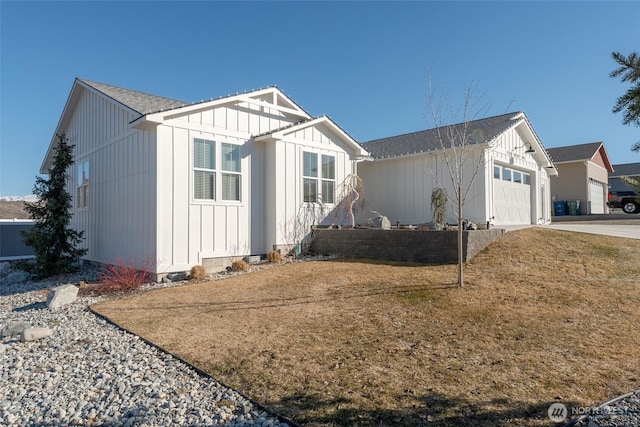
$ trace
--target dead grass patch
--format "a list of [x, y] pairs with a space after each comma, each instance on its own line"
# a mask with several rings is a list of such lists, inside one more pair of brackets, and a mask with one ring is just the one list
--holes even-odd
[[350, 260], [288, 264], [224, 280], [153, 291], [146, 294], [98, 304], [93, 308], [122, 326], [162, 346], [277, 411], [305, 425], [465, 425], [469, 426], [552, 425], [547, 417], [547, 407], [556, 400], [568, 405], [587, 406], [639, 387], [640, 325], [640, 241], [539, 229], [513, 231], [491, 245], [466, 266], [466, 288], [455, 288], [456, 266], [430, 266]]

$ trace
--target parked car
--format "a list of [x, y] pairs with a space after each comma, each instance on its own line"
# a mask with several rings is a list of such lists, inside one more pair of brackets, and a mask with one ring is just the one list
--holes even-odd
[[640, 213], [640, 197], [633, 191], [618, 191], [610, 190], [608, 194], [608, 198], [607, 205], [611, 208], [618, 208], [622, 209], [626, 213], [631, 214], [635, 214]]

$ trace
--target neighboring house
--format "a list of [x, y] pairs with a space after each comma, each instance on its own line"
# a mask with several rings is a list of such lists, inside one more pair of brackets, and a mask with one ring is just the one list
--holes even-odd
[[228, 265], [233, 257], [268, 253], [273, 248], [292, 244], [309, 230], [307, 222], [300, 223], [300, 217], [314, 224], [337, 221], [329, 216], [338, 202], [337, 188], [347, 175], [357, 173], [357, 163], [369, 156], [365, 149], [326, 116], [313, 118], [280, 90], [274, 87], [192, 104], [77, 78], [74, 83], [41, 168], [41, 173], [47, 173], [52, 166], [58, 134], [65, 134], [75, 147], [75, 167], [70, 172], [68, 184], [74, 199], [72, 227], [85, 232], [86, 259], [102, 263], [114, 263], [120, 257], [126, 261], [133, 260], [157, 276], [187, 270], [199, 263], [210, 269]]
[[634, 191], [633, 187], [630, 186], [623, 181], [622, 181], [621, 177], [625, 176], [627, 177], [640, 178], [640, 163], [630, 163], [626, 164], [622, 164], [612, 165], [613, 170], [608, 173], [609, 189], [613, 191]]
[[[464, 123], [371, 141], [363, 144], [375, 160], [360, 165], [359, 173], [364, 182], [367, 206], [362, 214], [365, 218], [369, 210], [374, 210], [389, 218], [392, 224], [420, 224], [432, 221], [431, 195], [434, 188], [446, 188], [450, 201], [454, 200], [455, 190], [444, 160], [442, 146], [451, 148], [451, 140], [437, 136], [450, 133], [466, 134], [471, 143], [465, 147], [467, 159], [463, 173], [468, 180], [474, 173], [475, 168], [474, 159], [482, 159], [479, 169], [463, 207], [463, 218], [482, 226], [488, 222], [497, 226], [506, 225], [544, 224], [551, 221], [551, 203], [549, 177], [558, 173], [526, 116], [522, 111]], [[447, 222], [455, 222], [456, 206], [450, 204], [447, 209]], [[454, 139], [455, 149], [459, 151], [459, 139]], [[447, 148], [448, 155], [452, 157], [453, 149]]]
[[608, 187], [608, 175], [613, 169], [603, 143], [599, 142], [552, 148], [547, 150], [558, 170], [558, 176], [552, 177], [551, 182], [552, 197], [556, 201], [580, 201], [579, 214], [602, 214], [608, 212], [606, 206]]
[[23, 239], [22, 232], [27, 232], [32, 229], [35, 221], [27, 219], [0, 219], [0, 261], [4, 261], [31, 258], [35, 257], [35, 252], [33, 248], [26, 246]]

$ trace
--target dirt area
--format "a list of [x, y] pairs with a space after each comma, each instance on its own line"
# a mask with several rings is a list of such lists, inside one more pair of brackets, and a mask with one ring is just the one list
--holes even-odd
[[0, 200], [0, 219], [30, 219], [29, 214], [24, 210], [24, 201], [12, 201]]
[[317, 261], [282, 265], [222, 280], [160, 290], [99, 304], [93, 308], [122, 326], [176, 354], [283, 415], [305, 425], [550, 426], [546, 411], [551, 403], [561, 402], [569, 406], [588, 406], [640, 387], [640, 279], [640, 241], [535, 228], [510, 232], [475, 257], [465, 268], [466, 287], [455, 287], [456, 267], [381, 263], [358, 260]]

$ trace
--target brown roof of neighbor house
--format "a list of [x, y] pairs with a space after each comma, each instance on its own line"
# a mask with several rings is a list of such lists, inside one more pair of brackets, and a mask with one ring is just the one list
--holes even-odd
[[552, 159], [555, 163], [564, 162], [591, 160], [603, 143], [601, 142], [594, 142], [592, 143], [588, 143], [562, 147], [548, 148], [547, 151]]
[[585, 161], [589, 161], [593, 159], [600, 150], [607, 169], [607, 170], [611, 171], [612, 167], [605, 149], [603, 142], [593, 142], [589, 143], [561, 147], [549, 148], [546, 150], [555, 164], [561, 163]]

